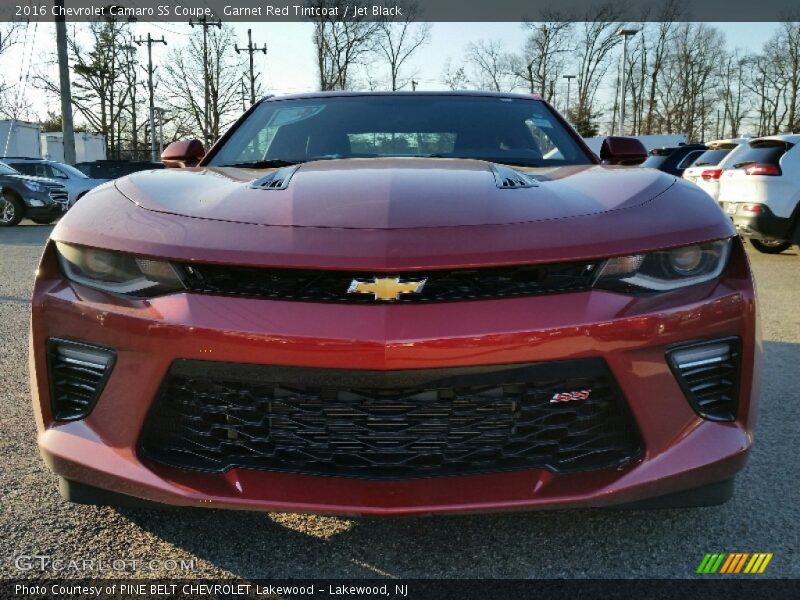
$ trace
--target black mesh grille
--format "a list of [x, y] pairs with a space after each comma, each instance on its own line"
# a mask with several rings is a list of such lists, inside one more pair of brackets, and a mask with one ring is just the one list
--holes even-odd
[[613, 379], [601, 359], [553, 363], [454, 369], [395, 371], [351, 371], [239, 365], [185, 361], [176, 361], [166, 378], [142, 436], [141, 451], [146, 458], [180, 468], [220, 471], [237, 467], [371, 478], [402, 478], [528, 468], [547, 468], [557, 471], [601, 468], [624, 463], [637, 456], [641, 447], [638, 431]]
[[[682, 389], [695, 410], [706, 419], [718, 421], [734, 421], [737, 415], [740, 369], [740, 340], [735, 337], [726, 339], [687, 345], [671, 350], [668, 354], [669, 363]], [[691, 353], [696, 353], [696, 359], [692, 359]]]
[[66, 340], [50, 339], [47, 344], [47, 356], [53, 417], [58, 420], [73, 420], [85, 417], [92, 409], [103, 388], [115, 361], [115, 355], [113, 351]]
[[370, 282], [376, 277], [397, 277], [400, 282], [426, 280], [420, 292], [399, 295], [396, 302], [451, 301], [510, 297], [583, 290], [591, 288], [597, 266], [596, 262], [555, 264], [396, 273], [376, 273], [290, 269], [251, 268], [226, 265], [194, 264], [179, 265], [190, 290], [199, 292], [289, 300], [372, 303], [376, 301], [373, 295], [347, 293], [354, 280]]

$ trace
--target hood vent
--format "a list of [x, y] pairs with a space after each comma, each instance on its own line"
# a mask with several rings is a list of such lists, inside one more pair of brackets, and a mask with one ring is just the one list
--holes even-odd
[[290, 166], [281, 168], [271, 173], [260, 179], [253, 181], [250, 186], [252, 189], [273, 190], [283, 190], [287, 188], [291, 178], [298, 169], [300, 165], [292, 165]]
[[534, 179], [527, 175], [509, 167], [493, 164], [491, 167], [494, 175], [496, 184], [499, 189], [516, 189], [523, 188], [538, 187]]

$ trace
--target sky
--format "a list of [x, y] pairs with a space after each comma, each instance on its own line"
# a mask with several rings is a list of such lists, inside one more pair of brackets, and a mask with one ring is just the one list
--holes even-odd
[[[265, 93], [290, 93], [315, 90], [317, 83], [314, 50], [312, 42], [312, 25], [308, 23], [233, 23], [239, 46], [247, 44], [247, 28], [253, 28], [253, 42], [259, 46], [266, 42], [268, 48], [268, 55], [255, 54], [256, 69], [262, 72], [261, 84]], [[444, 88], [440, 78], [449, 59], [460, 65], [467, 45], [481, 39], [502, 39], [509, 49], [518, 50], [522, 47], [526, 35], [520, 23], [449, 23], [433, 23], [430, 43], [411, 58], [407, 72], [414, 74], [420, 90]], [[19, 101], [30, 107], [30, 118], [44, 117], [47, 111], [59, 109], [58, 99], [34, 89], [31, 81], [34, 73], [42, 70], [53, 77], [58, 77], [54, 67], [43, 66], [55, 51], [54, 23], [30, 23], [24, 33], [26, 44], [19, 44], [0, 57], [0, 73], [5, 81], [22, 82], [26, 90], [25, 98]], [[766, 40], [777, 28], [776, 23], [712, 23], [725, 34], [729, 48], [740, 48], [758, 52]], [[192, 31], [187, 23], [152, 23], [142, 22], [134, 25], [134, 36], [145, 35], [149, 32], [155, 37], [164, 36], [169, 45], [183, 44]], [[154, 62], [156, 66], [167, 54], [169, 46], [154, 45]], [[146, 49], [141, 46], [142, 60], [146, 60]], [[600, 94], [611, 94], [611, 90], [600, 90]]]

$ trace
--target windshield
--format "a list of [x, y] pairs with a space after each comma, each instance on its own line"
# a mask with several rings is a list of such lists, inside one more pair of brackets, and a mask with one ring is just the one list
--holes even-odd
[[2, 162], [0, 162], [0, 174], [15, 175], [19, 175], [20, 173], [16, 170], [14, 169]]
[[63, 163], [59, 164], [57, 168], [66, 173], [73, 178], [88, 179], [87, 175], [82, 172], [74, 167]]
[[666, 162], [668, 155], [655, 155], [651, 154], [644, 162], [639, 165], [640, 167], [645, 168], [658, 168]]
[[792, 147], [791, 143], [782, 140], [770, 139], [761, 139], [752, 141], [745, 145], [743, 150], [737, 154], [736, 161], [732, 167], [736, 169], [743, 168], [752, 164], [764, 164], [779, 165], [781, 157]]
[[713, 149], [703, 152], [694, 162], [692, 166], [696, 167], [707, 166], [715, 166], [726, 156], [731, 152], [731, 148], [721, 148], [719, 149]]
[[471, 158], [521, 166], [546, 166], [592, 164], [592, 160], [543, 102], [534, 99], [432, 95], [416, 95], [331, 97], [270, 101], [261, 104], [209, 161], [212, 166], [266, 166], [334, 158], [418, 157], [455, 158]]

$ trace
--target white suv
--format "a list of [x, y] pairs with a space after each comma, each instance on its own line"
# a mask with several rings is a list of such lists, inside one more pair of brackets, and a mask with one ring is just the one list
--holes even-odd
[[682, 178], [696, 184], [718, 201], [719, 189], [719, 181], [723, 171], [734, 163], [737, 153], [741, 152], [744, 146], [750, 138], [734, 138], [728, 139], [711, 141], [707, 145], [709, 149], [699, 156], [683, 173]]
[[740, 235], [748, 237], [755, 248], [762, 252], [774, 254], [784, 251], [793, 244], [800, 243], [800, 228], [798, 224], [800, 195], [800, 134], [783, 134], [750, 139], [736, 154], [735, 158], [720, 177], [719, 201], [723, 209], [732, 219]]

